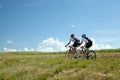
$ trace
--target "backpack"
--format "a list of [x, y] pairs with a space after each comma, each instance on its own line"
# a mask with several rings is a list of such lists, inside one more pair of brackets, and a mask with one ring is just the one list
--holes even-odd
[[84, 38], [87, 39], [89, 43], [92, 43], [92, 40], [87, 37]]
[[76, 38], [73, 39], [75, 39], [75, 43], [76, 41], [77, 43], [81, 41]]

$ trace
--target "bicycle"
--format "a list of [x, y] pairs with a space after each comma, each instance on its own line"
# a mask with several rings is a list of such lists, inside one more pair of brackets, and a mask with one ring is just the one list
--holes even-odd
[[[84, 49], [84, 47], [80, 47], [80, 49], [78, 49], [77, 48], [76, 53], [73, 54], [69, 52], [69, 51], [68, 49], [65, 53], [65, 57], [70, 58], [77, 58], [88, 59], [86, 60], [91, 59], [96, 59], [96, 54], [94, 50], [89, 50], [87, 57], [84, 52], [85, 47]], [[70, 47], [70, 46], [69, 45], [69, 47]]]
[[[74, 52], [74, 54], [69, 51], [71, 50], [67, 50], [65, 53], [65, 57], [70, 58], [79, 58], [79, 56], [77, 52], [77, 49], [75, 54]], [[71, 49], [71, 46], [67, 46], [70, 47]]]
[[80, 47], [80, 49], [77, 49], [77, 53], [79, 56], [79, 58], [88, 59], [86, 60], [91, 59], [96, 59], [96, 54], [94, 50], [89, 50], [88, 54], [86, 56], [84, 51], [85, 47]]

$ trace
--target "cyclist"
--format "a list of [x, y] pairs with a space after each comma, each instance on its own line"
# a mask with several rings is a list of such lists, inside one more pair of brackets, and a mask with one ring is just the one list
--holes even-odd
[[85, 42], [85, 45], [82, 47], [85, 47], [85, 53], [87, 59], [88, 56], [89, 49], [92, 45], [92, 40], [87, 37], [86, 38], [86, 34], [82, 34], [82, 40], [80, 44], [83, 44], [81, 43]]
[[73, 56], [76, 52], [76, 48], [80, 46], [80, 40], [77, 38], [76, 38], [74, 34], [71, 34], [70, 37], [69, 42], [64, 46], [67, 47], [72, 41], [73, 43], [72, 47], [71, 45], [69, 51], [69, 52], [73, 54]]

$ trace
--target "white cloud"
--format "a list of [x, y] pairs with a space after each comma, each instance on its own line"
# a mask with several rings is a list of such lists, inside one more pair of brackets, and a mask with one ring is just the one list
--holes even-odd
[[93, 47], [92, 45], [91, 49], [99, 50], [97, 49], [112, 49], [113, 47], [108, 44], [104, 44], [103, 42], [103, 44], [97, 43], [96, 42], [94, 38], [91, 38], [91, 39], [93, 42]]
[[6, 48], [5, 46], [4, 51], [7, 52], [16, 52], [17, 50], [18, 49], [14, 49]]
[[72, 24], [68, 26], [72, 28], [77, 27], [94, 27], [92, 28], [96, 27], [96, 24], [87, 24], [89, 25], [85, 24]]
[[101, 43], [110, 43], [115, 42], [120, 40], [119, 38], [102, 38], [97, 40]]
[[34, 51], [34, 48], [28, 49], [27, 47], [22, 50], [24, 51]]
[[12, 44], [14, 42], [10, 40], [7, 40], [6, 43], [8, 44]]
[[38, 46], [39, 47], [35, 50], [39, 51], [48, 52], [61, 51], [65, 51], [66, 50], [65, 45], [63, 42], [58, 40], [59, 39], [54, 39], [51, 37], [47, 39], [42, 41]]
[[[6, 48], [2, 49], [6, 52], [10, 52], [21, 51], [36, 51], [49, 52], [56, 52], [61, 51], [65, 51], [69, 48], [65, 48], [65, 46], [64, 42], [61, 41], [57, 39], [55, 39], [51, 37], [47, 39], [42, 41], [43, 42], [39, 43], [37, 48], [36, 49], [32, 48], [30, 48], [26, 47], [22, 49], [8, 48], [4, 47]], [[110, 45], [106, 43], [106, 44], [99, 42], [96, 43], [96, 42], [95, 38], [91, 38], [93, 42], [93, 46], [90, 48], [95, 50], [102, 49], [108, 49], [115, 48]]]
[[82, 27], [84, 25], [82, 24], [72, 24], [68, 26], [72, 28], [78, 27]]
[[113, 49], [111, 48], [113, 47], [108, 44], [94, 44], [92, 48], [93, 49], [97, 50], [100, 49]]
[[77, 26], [75, 25], [68, 25], [73, 28]]
[[34, 48], [29, 48], [31, 49], [27, 48], [25, 48], [22, 50], [13, 48], [9, 48], [5, 47], [3, 48], [4, 52], [10, 52], [23, 51], [34, 51]]
[[102, 30], [94, 31], [94, 33], [105, 34], [116, 34], [120, 33], [119, 29], [113, 29], [115, 30], [112, 29], [108, 30], [110, 29], [106, 30]]
[[[61, 41], [57, 39], [55, 39], [51, 37], [52, 38], [49, 38], [45, 40], [44, 40], [39, 44], [37, 49], [35, 50], [37, 51], [50, 52], [59, 51], [63, 51], [67, 50], [65, 47], [65, 46], [64, 42]], [[102, 49], [109, 49], [114, 48], [108, 44], [104, 44], [103, 42], [103, 44], [97, 43], [96, 42], [94, 38], [91, 38], [93, 42], [93, 46], [90, 48], [95, 50]]]

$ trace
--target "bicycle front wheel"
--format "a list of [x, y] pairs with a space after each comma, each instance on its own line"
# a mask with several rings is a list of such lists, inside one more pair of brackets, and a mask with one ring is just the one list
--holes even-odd
[[68, 58], [72, 58], [72, 55], [69, 51], [68, 49], [65, 53], [65, 57]]
[[96, 55], [95, 51], [91, 50], [90, 51], [88, 55], [89, 56], [88, 59], [96, 59]]
[[83, 50], [82, 52], [79, 48], [77, 51], [78, 57], [84, 59], [84, 55]]

